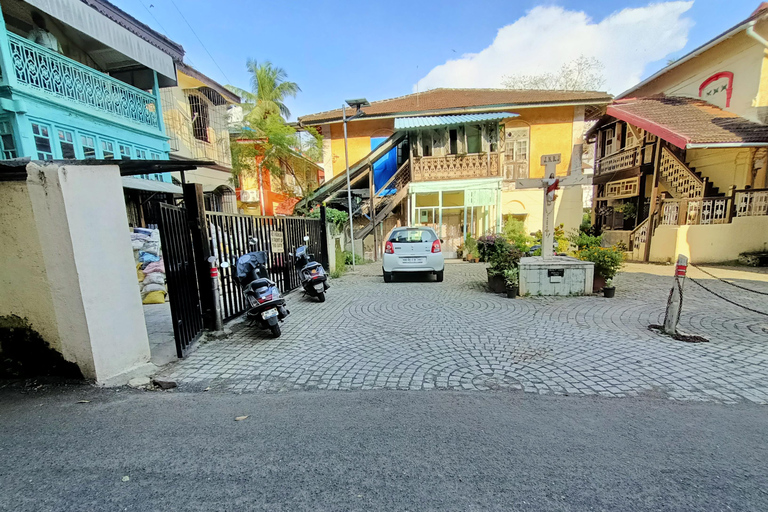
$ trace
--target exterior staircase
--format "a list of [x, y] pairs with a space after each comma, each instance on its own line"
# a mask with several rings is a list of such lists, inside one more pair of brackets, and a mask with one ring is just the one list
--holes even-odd
[[690, 168], [670, 151], [666, 148], [662, 148], [662, 153], [659, 168], [659, 176], [674, 198], [679, 199], [699, 199], [705, 197], [723, 197], [724, 195], [720, 190], [699, 172], [694, 168]]
[[384, 221], [387, 217], [402, 200], [406, 197], [409, 187], [411, 170], [410, 169], [410, 162], [406, 160], [388, 182], [377, 191], [374, 196], [375, 203], [375, 219], [371, 219], [372, 217], [371, 198], [367, 199], [360, 203], [359, 208], [353, 214], [353, 216], [361, 215], [372, 221], [361, 228], [354, 230], [355, 239], [361, 239], [366, 237], [379, 224]]

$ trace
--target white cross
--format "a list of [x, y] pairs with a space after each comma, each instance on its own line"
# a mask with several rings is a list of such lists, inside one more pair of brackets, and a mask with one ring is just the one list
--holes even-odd
[[520, 189], [531, 188], [543, 188], [544, 196], [542, 237], [541, 252], [544, 259], [552, 259], [554, 255], [553, 247], [554, 241], [554, 221], [555, 191], [562, 187], [571, 186], [591, 185], [593, 177], [581, 174], [580, 165], [578, 174], [572, 174], [566, 177], [557, 178], [556, 167], [561, 161], [561, 154], [551, 154], [541, 156], [541, 165], [545, 166], [545, 179], [518, 179], [515, 187]]

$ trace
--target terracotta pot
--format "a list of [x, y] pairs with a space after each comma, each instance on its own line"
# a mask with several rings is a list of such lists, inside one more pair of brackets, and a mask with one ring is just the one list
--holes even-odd
[[594, 276], [593, 285], [593, 293], [597, 293], [605, 287], [606, 278], [601, 275], [596, 275]]

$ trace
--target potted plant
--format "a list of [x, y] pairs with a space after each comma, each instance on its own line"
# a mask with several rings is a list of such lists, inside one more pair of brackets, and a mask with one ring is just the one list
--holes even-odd
[[519, 287], [519, 267], [514, 267], [516, 268], [509, 269], [504, 272], [505, 281], [507, 297], [510, 298], [514, 298], [518, 295]]
[[492, 246], [489, 245], [486, 250], [487, 257], [490, 264], [488, 270], [488, 281], [490, 290], [495, 293], [504, 293], [506, 289], [505, 271], [517, 268], [522, 254], [518, 248], [510, 243], [503, 237], [497, 235]]
[[614, 278], [616, 274], [623, 266], [625, 256], [623, 251], [619, 248], [614, 246], [607, 248], [595, 246], [585, 248], [577, 253], [578, 258], [585, 261], [590, 261], [594, 263], [594, 273], [593, 292], [598, 292], [606, 286], [606, 280]]
[[464, 245], [463, 243], [458, 245], [456, 250], [457, 256], [455, 257], [460, 258], [466, 260], [466, 257], [464, 257]]
[[606, 278], [605, 285], [603, 288], [604, 297], [609, 298], [613, 298], [615, 295], [615, 287], [613, 286], [613, 282], [611, 278], [607, 279]]

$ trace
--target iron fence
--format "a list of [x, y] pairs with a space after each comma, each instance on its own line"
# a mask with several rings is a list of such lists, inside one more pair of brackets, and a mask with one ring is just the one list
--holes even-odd
[[[309, 236], [308, 252], [314, 255], [317, 261], [322, 261], [322, 239], [325, 235], [325, 230], [321, 220], [299, 217], [262, 217], [206, 212], [211, 253], [219, 263], [226, 261], [230, 263], [229, 268], [222, 268], [219, 273], [221, 296], [222, 317], [227, 320], [245, 311], [246, 307], [244, 298], [235, 278], [236, 259], [249, 252], [257, 250], [268, 252], [268, 268], [271, 279], [275, 281], [282, 292], [286, 293], [300, 286], [300, 282], [298, 272], [290, 256], [297, 247], [304, 244], [303, 236]], [[249, 244], [251, 237], [255, 240], [255, 247]]]

